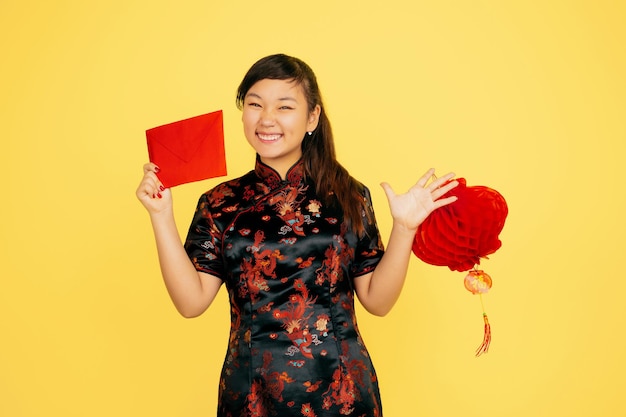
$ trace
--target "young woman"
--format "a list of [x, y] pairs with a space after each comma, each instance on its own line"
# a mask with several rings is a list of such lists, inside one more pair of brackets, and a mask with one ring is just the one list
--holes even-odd
[[173, 214], [171, 193], [158, 180], [158, 166], [147, 164], [136, 194], [151, 216], [164, 283], [177, 309], [185, 317], [198, 316], [208, 308], [223, 283], [228, 291], [231, 310], [231, 332], [219, 386], [218, 416], [383, 416], [376, 374], [357, 326], [354, 308], [354, 293], [367, 311], [382, 317], [392, 308], [402, 290], [417, 226], [434, 210], [456, 200], [441, 197], [456, 184], [451, 173], [429, 182], [435, 173], [431, 168], [406, 194], [396, 194], [388, 184], [383, 183], [394, 224], [385, 250], [381, 242], [368, 189], [349, 175], [336, 160], [331, 126], [325, 112], [316, 78], [309, 66], [296, 58], [280, 54], [266, 57], [253, 64], [238, 89], [237, 104], [242, 111], [244, 135], [257, 154], [255, 168], [244, 176], [223, 183], [201, 196], [184, 245], [180, 241]]

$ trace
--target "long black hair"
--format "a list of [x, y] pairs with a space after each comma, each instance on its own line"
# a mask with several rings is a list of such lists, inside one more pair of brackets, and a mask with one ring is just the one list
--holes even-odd
[[333, 135], [330, 122], [325, 112], [321, 94], [315, 74], [309, 66], [300, 59], [283, 54], [275, 54], [260, 59], [249, 69], [238, 88], [236, 102], [238, 108], [242, 110], [245, 97], [250, 88], [257, 82], [264, 79], [291, 80], [302, 87], [307, 103], [309, 113], [319, 105], [321, 110], [318, 125], [311, 135], [306, 134], [301, 146], [302, 148], [305, 176], [315, 183], [317, 194], [324, 204], [330, 205], [339, 204], [344, 214], [344, 220], [359, 236], [364, 233], [363, 213], [369, 213], [369, 208], [365, 207], [362, 187], [336, 159]]

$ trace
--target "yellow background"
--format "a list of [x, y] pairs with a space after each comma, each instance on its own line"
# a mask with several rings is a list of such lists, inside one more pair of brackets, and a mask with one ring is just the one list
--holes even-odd
[[[0, 150], [0, 416], [210, 416], [215, 414], [218, 375], [227, 341], [228, 309], [224, 291], [209, 311], [194, 321], [177, 316], [160, 279], [148, 216], [133, 194], [147, 158], [144, 129], [223, 108], [229, 178], [251, 169], [254, 156], [244, 139], [234, 97], [240, 78], [257, 58], [280, 51], [305, 59], [317, 73], [336, 134], [339, 158], [352, 174], [371, 188], [382, 234], [387, 237], [391, 219], [379, 182], [388, 180], [397, 191], [406, 189], [430, 166], [465, 177], [471, 185], [489, 185], [507, 197], [510, 213], [502, 235], [503, 247], [481, 266], [494, 278], [494, 287], [484, 300], [494, 329], [490, 353], [477, 359], [472, 355], [482, 338], [481, 302], [463, 289], [462, 274], [412, 260], [406, 287], [395, 309], [385, 318], [373, 318], [360, 309], [360, 324], [379, 373], [386, 417], [614, 416], [626, 414], [624, 402], [626, 304], [624, 270], [625, 203], [622, 170], [626, 132], [626, 9], [621, 1], [326, 1], [302, 2], [87, 0], [3, 0], [0, 6], [0, 109], [2, 146]], [[180, 233], [185, 235], [198, 195], [223, 179], [215, 179], [178, 187], [173, 191]]]

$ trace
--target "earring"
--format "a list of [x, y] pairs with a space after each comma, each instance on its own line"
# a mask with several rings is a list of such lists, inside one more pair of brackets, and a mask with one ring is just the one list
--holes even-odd
[[312, 135], [312, 131], [309, 131], [307, 132], [310, 137]]

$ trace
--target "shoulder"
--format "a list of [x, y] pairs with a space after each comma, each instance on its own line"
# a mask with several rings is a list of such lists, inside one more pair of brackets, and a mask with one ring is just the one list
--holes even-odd
[[231, 199], [241, 199], [244, 195], [246, 190], [254, 186], [256, 180], [256, 176], [252, 170], [244, 175], [237, 178], [231, 179], [223, 182], [202, 194], [200, 198], [210, 203], [214, 206], [216, 205], [220, 205], [220, 202]]
[[256, 180], [256, 175], [252, 171], [240, 177], [224, 181], [201, 195], [198, 202], [198, 209], [202, 211], [205, 216], [213, 216], [211, 217], [221, 216], [221, 213], [230, 213], [238, 211], [241, 207], [247, 205], [254, 195], [254, 191]]
[[228, 180], [221, 183], [204, 193], [200, 196], [196, 210], [196, 217], [201, 218], [210, 219], [218, 229], [221, 229], [232, 220], [241, 209], [248, 206], [254, 194], [254, 185], [256, 182], [256, 177], [253, 171], [252, 171], [240, 177]]
[[371, 196], [369, 188], [363, 183], [351, 176], [352, 187], [353, 193], [358, 196], [361, 202], [366, 203], [371, 200]]

